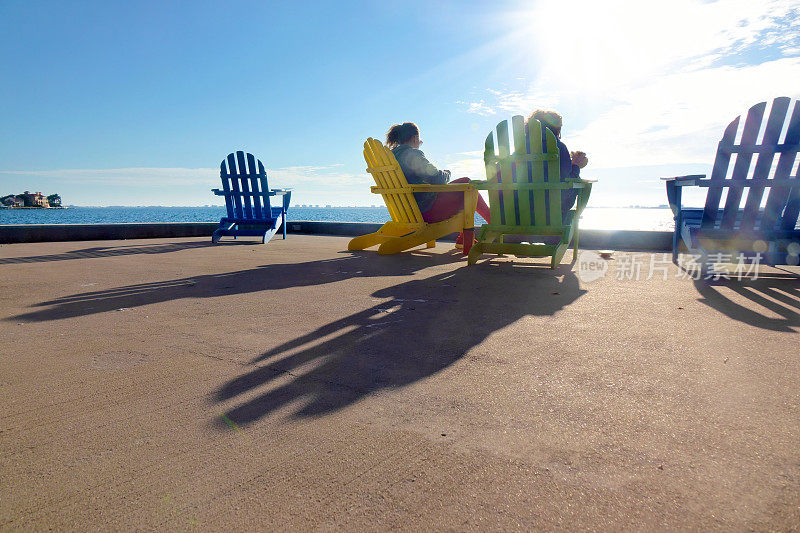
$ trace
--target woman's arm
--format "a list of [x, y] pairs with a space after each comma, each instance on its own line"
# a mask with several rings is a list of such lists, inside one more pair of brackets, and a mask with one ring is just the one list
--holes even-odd
[[564, 143], [559, 141], [558, 145], [559, 149], [559, 154], [561, 174], [562, 174], [561, 179], [580, 179], [580, 169], [586, 166], [588, 159], [584, 152], [570, 152]]

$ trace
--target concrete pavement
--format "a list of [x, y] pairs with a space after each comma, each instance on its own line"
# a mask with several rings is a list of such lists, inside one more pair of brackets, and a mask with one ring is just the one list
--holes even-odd
[[348, 238], [294, 235], [263, 246], [249, 240], [211, 245], [203, 238], [0, 245], [0, 480], [0, 529], [342, 529], [353, 530], [708, 529], [793, 530], [800, 524], [800, 280], [797, 268], [761, 268], [759, 280], [687, 280], [659, 254], [616, 254], [605, 277], [585, 283], [566, 262], [554, 272], [542, 260], [492, 259], [471, 267], [448, 244], [391, 257], [345, 252]]

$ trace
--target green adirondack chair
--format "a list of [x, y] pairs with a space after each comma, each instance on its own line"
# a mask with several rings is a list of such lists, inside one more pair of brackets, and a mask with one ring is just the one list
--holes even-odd
[[[509, 141], [508, 121], [502, 121], [496, 128], [498, 153], [495, 149], [494, 135], [491, 131], [486, 140], [484, 157], [487, 180], [475, 182], [476, 188], [488, 191], [492, 223], [483, 225], [468, 256], [468, 264], [474, 264], [483, 253], [509, 254], [526, 257], [551, 257], [551, 268], [556, 268], [574, 236], [575, 257], [578, 249], [578, 222], [590, 196], [593, 180], [561, 180], [559, 164], [559, 151], [555, 135], [537, 120], [531, 120], [526, 124], [523, 116], [513, 116], [512, 121], [513, 153]], [[554, 244], [528, 244], [503, 242], [506, 235], [535, 236], [554, 236], [559, 241]], [[578, 189], [576, 208], [562, 213], [562, 195], [573, 189]]]

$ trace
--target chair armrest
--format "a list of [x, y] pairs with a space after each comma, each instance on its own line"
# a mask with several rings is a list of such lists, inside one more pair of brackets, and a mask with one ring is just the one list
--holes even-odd
[[551, 183], [547, 182], [521, 183], [490, 183], [486, 180], [482, 181], [470, 181], [476, 190], [535, 190], [548, 189], [552, 190], [559, 189], [570, 189], [575, 188], [579, 189], [588, 188], [598, 180], [574, 179], [569, 179], [562, 182]]
[[694, 186], [699, 185], [701, 181], [706, 175], [688, 175], [684, 176], [680, 176], [661, 179], [665, 182], [669, 205], [674, 215], [676, 231], [680, 231], [680, 225], [682, 205], [682, 191], [681, 187], [686, 186]]
[[459, 183], [457, 184], [445, 184], [441, 185], [419, 184], [409, 185], [405, 187], [389, 188], [385, 188], [374, 186], [370, 188], [372, 193], [381, 194], [395, 194], [421, 192], [464, 192], [476, 189], [471, 183]]
[[723, 181], [713, 180], [701, 180], [696, 184], [701, 187], [730, 187], [735, 188], [758, 187], [795, 187], [800, 185], [800, 180], [792, 178], [787, 179], [751, 179], [737, 180], [727, 179]]
[[269, 195], [272, 196], [279, 195], [283, 195], [290, 194], [292, 189], [273, 189], [269, 191]]
[[697, 185], [699, 180], [705, 178], [707, 175], [687, 175], [683, 176], [678, 176], [674, 177], [660, 178], [665, 182], [674, 184], [676, 186], [684, 186]]
[[459, 183], [455, 184], [444, 184], [440, 185], [418, 184], [408, 186], [415, 192], [441, 192], [464, 191], [473, 190], [475, 187], [470, 183]]
[[593, 184], [590, 182], [583, 183], [581, 182], [565, 181], [567, 182], [556, 182], [552, 183], [548, 182], [518, 183], [508, 182], [510, 183], [481, 183], [475, 184], [475, 189], [480, 190], [515, 191], [526, 190], [563, 190], [576, 188], [581, 189], [588, 188]]
[[592, 188], [593, 183], [597, 180], [581, 180], [582, 182], [580, 187], [575, 187], [579, 189], [575, 209], [575, 217], [580, 218], [583, 211], [586, 207], [588, 203]]
[[226, 193], [222, 190], [218, 189], [214, 188], [216, 189], [212, 189], [212, 192], [216, 195], [220, 196], [224, 196], [225, 194]]

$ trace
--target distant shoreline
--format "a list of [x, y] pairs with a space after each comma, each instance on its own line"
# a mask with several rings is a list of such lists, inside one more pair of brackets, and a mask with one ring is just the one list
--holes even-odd
[[[50, 209], [66, 209], [70, 208], [93, 209], [116, 209], [120, 208], [129, 209], [161, 208], [165, 209], [208, 208], [225, 208], [224, 204], [218, 205], [191, 205], [183, 206], [179, 205], [175, 206], [165, 205], [138, 205], [134, 206], [114, 205], [106, 206], [84, 205], [73, 205], [57, 207], [50, 207]], [[329, 209], [335, 210], [342, 209], [381, 209], [386, 210], [385, 206], [372, 205], [370, 206], [326, 206], [306, 205], [302, 205], [290, 206], [290, 210], [299, 208], [304, 209], [318, 209], [322, 210]], [[591, 206], [590, 204], [589, 208], [596, 209], [670, 209], [669, 205], [647, 206], [632, 205], [626, 206]], [[16, 207], [13, 209], [48, 209], [37, 207], [26, 207], [24, 208]], [[1, 208], [9, 208], [4, 206]]]
[[67, 209], [67, 206], [51, 206], [47, 207], [41, 206], [0, 206], [0, 209], [57, 209]]

